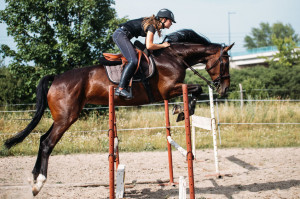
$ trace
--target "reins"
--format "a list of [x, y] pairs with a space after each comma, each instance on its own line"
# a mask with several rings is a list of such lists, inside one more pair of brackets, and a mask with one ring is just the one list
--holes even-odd
[[[231, 77], [229, 75], [225, 76], [222, 76], [222, 69], [221, 65], [223, 65], [223, 60], [221, 59], [224, 55], [223, 54], [223, 46], [222, 44], [221, 49], [220, 55], [219, 57], [210, 68], [206, 69], [206, 71], [210, 71], [212, 68], [216, 67], [217, 63], [220, 62], [220, 74], [215, 80], [211, 81], [210, 81], [206, 78], [203, 76], [191, 66], [188, 64], [182, 59], [182, 61], [186, 67], [190, 69], [193, 73], [205, 81], [210, 88], [213, 89], [217, 90], [219, 88], [222, 78], [227, 78]], [[174, 49], [170, 48], [169, 48], [176, 57], [181, 58], [175, 53]]]
[[207, 83], [209, 87], [213, 89], [217, 89], [217, 88], [213, 81], [209, 81], [208, 79], [203, 76], [196, 70], [191, 66], [188, 64], [183, 60], [182, 60], [185, 65], [196, 75], [202, 79]]

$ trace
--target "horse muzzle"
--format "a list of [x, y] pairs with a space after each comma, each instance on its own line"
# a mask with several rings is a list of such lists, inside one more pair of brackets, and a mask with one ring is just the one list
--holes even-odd
[[221, 84], [217, 89], [218, 94], [222, 97], [227, 94], [228, 90], [229, 90], [229, 86], [225, 85], [226, 84]]

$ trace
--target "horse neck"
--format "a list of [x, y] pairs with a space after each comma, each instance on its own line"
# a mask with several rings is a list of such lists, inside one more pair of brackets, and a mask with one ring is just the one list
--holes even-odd
[[206, 45], [202, 44], [197, 44], [184, 43], [180, 44], [174, 45], [176, 56], [180, 57], [186, 62], [190, 65], [194, 65], [199, 63], [203, 63], [207, 61], [211, 58], [212, 55], [214, 55], [220, 51], [220, 45], [218, 44], [210, 44]]

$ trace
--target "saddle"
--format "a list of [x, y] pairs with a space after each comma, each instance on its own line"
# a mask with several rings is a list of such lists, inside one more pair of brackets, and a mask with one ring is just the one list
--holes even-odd
[[[155, 63], [152, 57], [147, 49], [144, 44], [143, 45], [140, 41], [136, 40], [134, 44], [134, 45], [136, 49], [138, 60], [138, 64], [137, 68], [133, 77], [130, 81], [129, 86], [128, 88], [130, 93], [132, 93], [132, 81], [141, 82], [142, 82], [148, 96], [149, 102], [150, 103], [154, 102], [154, 97], [151, 91], [151, 87], [149, 83], [148, 78], [152, 77], [155, 71]], [[102, 65], [104, 65], [107, 75], [110, 81], [115, 84], [119, 84], [120, 81], [123, 68], [128, 62], [126, 58], [121, 54], [120, 54], [103, 53], [103, 57], [100, 58], [99, 61]]]
[[[120, 81], [123, 68], [128, 62], [126, 58], [121, 54], [120, 54], [103, 53], [103, 58], [99, 60], [105, 67], [106, 72], [108, 76], [109, 80], [115, 84], [119, 84]], [[133, 81], [141, 82], [143, 79], [147, 79], [151, 77], [154, 74], [155, 70], [155, 66], [153, 58], [146, 52], [136, 47], [136, 49], [138, 60], [138, 64], [137, 68], [133, 77]]]

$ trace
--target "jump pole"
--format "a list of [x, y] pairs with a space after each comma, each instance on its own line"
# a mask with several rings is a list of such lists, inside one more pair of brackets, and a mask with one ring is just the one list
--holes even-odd
[[[167, 143], [168, 149], [168, 154], [169, 168], [170, 184], [173, 184], [174, 182], [173, 173], [172, 156], [172, 150], [171, 145], [168, 141]], [[170, 129], [169, 111], [169, 109], [168, 100], [164, 100], [165, 110], [166, 129], [166, 137], [171, 136]]]
[[[109, 85], [109, 133], [108, 131], [109, 137], [109, 175], [110, 199], [115, 199], [114, 182], [114, 160], [115, 152], [116, 150], [117, 164], [119, 163], [118, 152], [114, 147], [115, 143], [115, 138], [117, 138], [116, 129], [116, 123], [114, 103], [114, 87]], [[189, 184], [190, 198], [195, 199], [194, 183], [193, 162], [193, 156], [191, 142], [190, 117], [189, 119], [188, 93], [187, 84], [182, 84], [184, 106], [185, 122], [186, 139], [187, 151], [188, 173], [189, 177]], [[173, 176], [172, 156], [171, 145], [172, 144], [168, 143], [169, 165], [170, 183], [174, 183]], [[165, 100], [165, 105], [166, 127], [167, 137], [171, 136], [170, 131], [170, 127], [168, 102], [169, 101]]]
[[217, 136], [216, 125], [216, 121], [214, 113], [214, 107], [213, 92], [212, 88], [208, 87], [209, 91], [210, 107], [211, 116], [210, 118], [193, 115], [192, 118], [192, 144], [194, 156], [195, 156], [195, 127], [211, 131], [212, 133], [213, 138], [214, 154], [215, 163], [216, 173], [212, 175], [205, 175], [208, 176], [217, 176], [219, 179], [221, 176], [219, 170], [218, 152], [217, 143]]
[[215, 161], [216, 173], [217, 176], [220, 177], [219, 166], [218, 155], [217, 142], [216, 133], [217, 135], [216, 130], [216, 122], [214, 112], [214, 108], [213, 95], [213, 91], [209, 86], [209, 91], [210, 105], [211, 115], [211, 119], [213, 135], [214, 154]]
[[189, 181], [189, 185], [190, 199], [195, 199], [194, 182], [193, 163], [193, 156], [191, 142], [191, 134], [190, 123], [189, 110], [188, 91], [187, 86], [188, 85], [184, 84], [182, 86], [183, 95], [184, 109], [185, 123], [186, 139], [187, 155], [188, 169]]
[[116, 166], [116, 168], [117, 170], [120, 163], [119, 158], [119, 154], [118, 145], [119, 143], [117, 133], [116, 119], [115, 114], [115, 108], [114, 111], [114, 151]]
[[109, 179], [110, 198], [110, 199], [114, 199], [115, 198], [114, 185], [114, 150], [115, 126], [115, 117], [114, 98], [114, 88], [113, 86], [109, 86], [109, 133], [108, 131], [109, 137]]

